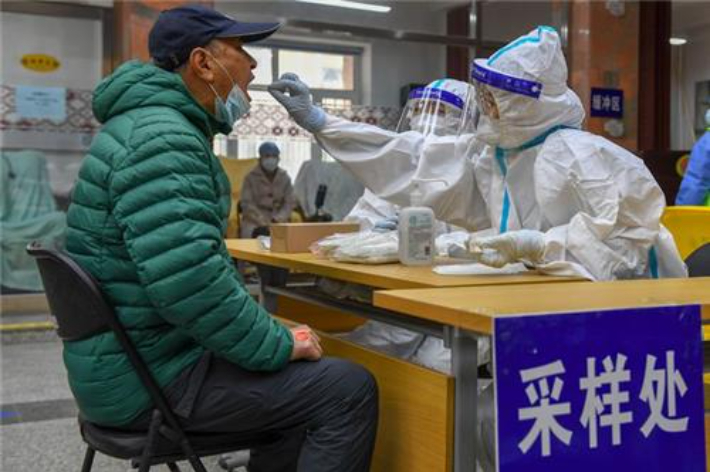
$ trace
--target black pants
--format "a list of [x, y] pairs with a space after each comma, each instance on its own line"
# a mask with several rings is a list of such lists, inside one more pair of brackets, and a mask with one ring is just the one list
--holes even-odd
[[[183, 427], [189, 432], [276, 433], [277, 441], [252, 449], [248, 472], [365, 472], [369, 470], [377, 426], [378, 409], [377, 386], [371, 374], [363, 367], [342, 359], [324, 358], [316, 362], [294, 361], [281, 371], [273, 373], [250, 372], [222, 359], [211, 357], [206, 365], [203, 361], [204, 373], [197, 373], [199, 366], [181, 375], [166, 390], [166, 396], [176, 411], [186, 417]], [[147, 428], [151, 417], [147, 413], [132, 424], [131, 428]], [[200, 389], [193, 389], [196, 376], [202, 377]]]

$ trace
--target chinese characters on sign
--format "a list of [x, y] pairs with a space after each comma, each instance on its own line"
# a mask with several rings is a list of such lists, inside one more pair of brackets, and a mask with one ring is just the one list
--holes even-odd
[[[523, 383], [537, 382], [537, 389], [534, 383], [530, 383], [525, 390], [531, 406], [519, 409], [518, 416], [519, 420], [533, 420], [534, 424], [524, 439], [519, 443], [519, 447], [524, 454], [528, 452], [535, 442], [540, 438], [542, 456], [549, 456], [551, 452], [551, 433], [557, 439], [567, 445], [570, 444], [572, 433], [557, 422], [556, 416], [570, 414], [571, 408], [569, 403], [550, 403], [550, 401], [559, 402], [564, 383], [559, 376], [565, 372], [562, 362], [558, 361], [542, 366], [525, 370], [520, 372]], [[553, 377], [552, 391], [548, 382], [549, 377]]]
[[[699, 307], [685, 306], [497, 319], [495, 323], [495, 359], [498, 430], [498, 459], [500, 472], [569, 471], [625, 470], [665, 471], [669, 470], [704, 471], [704, 448], [701, 328]], [[552, 332], [565, 334], [550, 342]]]
[[[602, 362], [603, 372], [597, 376], [596, 357], [587, 358], [587, 377], [581, 379], [578, 386], [586, 392], [584, 406], [579, 421], [588, 431], [590, 449], [598, 448], [599, 426], [611, 428], [611, 442], [615, 447], [622, 444], [622, 425], [633, 424], [633, 412], [623, 409], [631, 400], [630, 393], [620, 385], [631, 380], [631, 372], [624, 369], [627, 358], [622, 354], [616, 354], [616, 364], [609, 355]], [[551, 436], [565, 445], [570, 445], [572, 433], [557, 422], [556, 416], [571, 414], [571, 404], [560, 402], [564, 385], [562, 377], [565, 372], [563, 361], [558, 360], [552, 363], [520, 371], [522, 382], [528, 385], [525, 391], [532, 407], [519, 408], [518, 415], [519, 420], [535, 420], [528, 434], [518, 445], [523, 454], [527, 453], [539, 438], [541, 456], [549, 456], [551, 452]], [[675, 369], [674, 362], [675, 353], [669, 350], [666, 354], [666, 369], [655, 369], [656, 356], [648, 355], [642, 389], [638, 398], [648, 404], [650, 411], [640, 430], [647, 438], [656, 426], [667, 433], [679, 433], [687, 431], [688, 417], [677, 418], [677, 399], [685, 396], [687, 387], [679, 370]], [[609, 387], [607, 393], [599, 394], [605, 387]], [[666, 379], [672, 379], [668, 385], [666, 391]], [[538, 382], [538, 389], [534, 387], [533, 381]], [[548, 380], [552, 380], [552, 390]], [[668, 411], [668, 416], [664, 416], [664, 411]]]
[[623, 90], [614, 89], [592, 88], [591, 93], [591, 100], [590, 113], [591, 117], [600, 117], [622, 119], [624, 108], [624, 95]]

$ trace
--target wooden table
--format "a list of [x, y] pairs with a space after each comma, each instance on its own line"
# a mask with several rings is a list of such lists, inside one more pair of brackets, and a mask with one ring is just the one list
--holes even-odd
[[575, 278], [550, 276], [535, 273], [516, 275], [492, 275], [456, 276], [440, 275], [433, 272], [431, 267], [409, 267], [397, 264], [368, 265], [336, 262], [319, 258], [309, 253], [298, 253], [294, 254], [276, 253], [261, 248], [257, 240], [251, 239], [227, 239], [226, 245], [230, 255], [234, 258], [252, 263], [299, 271], [320, 276], [382, 289], [395, 289], [453, 287], [485, 285], [564, 282], [580, 280]]
[[574, 282], [567, 284], [526, 285], [482, 287], [472, 287], [379, 291], [375, 293], [373, 305], [420, 318], [480, 333], [491, 334], [493, 321], [496, 317], [525, 314], [574, 312], [607, 309], [669, 305], [692, 304], [701, 304], [703, 322], [710, 322], [710, 277], [703, 278], [650, 280], [634, 280], [590, 283]]
[[[710, 323], [710, 277], [686, 279], [641, 280], [587, 283], [548, 284], [401, 290], [376, 292], [373, 302], [377, 306], [420, 318], [445, 324], [464, 331], [492, 334], [494, 319], [502, 317], [562, 313], [575, 313], [584, 311], [679, 305], [701, 305], [701, 315], [703, 323]], [[706, 418], [706, 447], [710, 447], [707, 441], [710, 424]], [[706, 388], [710, 390], [710, 374], [705, 377]], [[710, 471], [710, 455], [707, 466]]]
[[[452, 350], [453, 377], [436, 372], [323, 335], [323, 346], [328, 353], [351, 359], [366, 366], [375, 376], [380, 386], [380, 402], [389, 406], [381, 410], [378, 441], [372, 470], [391, 472], [442, 471], [475, 472], [475, 458], [470, 444], [475, 432], [478, 336], [439, 320], [433, 321], [405, 315], [380, 312], [371, 307], [358, 307], [358, 314], [447, 339]], [[227, 240], [226, 245], [231, 256], [236, 259], [272, 267], [293, 270], [350, 283], [365, 285], [377, 289], [403, 289], [460, 287], [475, 286], [480, 288], [500, 285], [511, 286], [526, 284], [540, 286], [556, 282], [581, 282], [575, 278], [549, 276], [535, 273], [516, 275], [445, 276], [434, 273], [431, 267], [407, 267], [399, 264], [367, 265], [335, 262], [318, 258], [309, 253], [285, 254], [262, 249], [257, 240]], [[323, 302], [316, 295], [273, 286], [262, 288], [265, 306], [273, 313], [289, 318], [291, 314], [281, 310], [283, 303], [276, 303], [276, 296], [300, 297], [299, 300], [319, 306], [347, 310], [347, 306], [335, 301]]]
[[414, 320], [442, 326], [452, 349], [453, 378], [324, 335], [324, 346], [328, 353], [352, 359], [364, 365], [375, 374], [380, 386], [382, 409], [373, 471], [474, 471], [475, 458], [471, 449], [477, 405], [477, 372], [471, 366], [477, 355], [477, 336], [492, 334], [493, 319], [504, 316], [543, 313], [554, 313], [680, 304], [701, 304], [703, 321], [710, 322], [710, 278], [623, 281], [590, 283], [573, 279], [531, 274], [508, 276], [444, 276], [433, 273], [430, 267], [407, 267], [396, 264], [373, 266], [340, 263], [319, 259], [310, 254], [280, 254], [261, 249], [256, 240], [227, 240], [227, 247], [234, 258], [258, 264], [303, 272], [384, 290], [375, 291], [372, 310], [381, 309], [408, 322]]

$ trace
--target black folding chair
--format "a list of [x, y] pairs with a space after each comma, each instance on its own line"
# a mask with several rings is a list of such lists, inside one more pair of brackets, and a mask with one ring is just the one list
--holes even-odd
[[80, 430], [87, 448], [81, 472], [90, 472], [96, 451], [115, 458], [131, 460], [132, 466], [141, 472], [148, 471], [152, 465], [166, 464], [171, 471], [180, 471], [176, 462], [187, 460], [196, 472], [207, 472], [200, 458], [249, 448], [275, 440], [274, 436], [268, 433], [254, 435], [214, 433], [186, 434], [153, 376], [109, 304], [105, 300], [96, 280], [68, 256], [56, 251], [40, 247], [33, 243], [26, 250], [36, 259], [52, 314], [57, 320], [59, 337], [65, 341], [76, 341], [88, 338], [112, 330], [151, 397], [154, 407], [149, 430], [136, 432], [102, 426], [88, 421], [79, 415]]

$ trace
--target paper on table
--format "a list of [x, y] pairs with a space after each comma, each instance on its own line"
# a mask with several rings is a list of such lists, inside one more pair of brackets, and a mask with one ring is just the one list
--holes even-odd
[[530, 271], [521, 263], [509, 264], [501, 268], [495, 268], [479, 263], [468, 263], [466, 264], [451, 264], [435, 266], [433, 269], [434, 272], [441, 275], [457, 275], [461, 276], [466, 275], [508, 275], [525, 273]]

